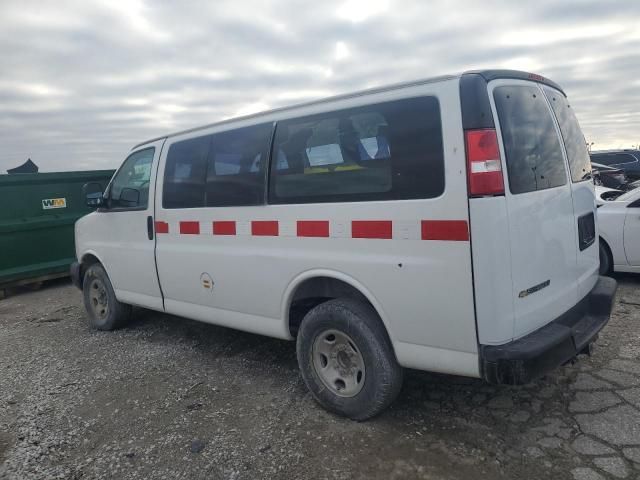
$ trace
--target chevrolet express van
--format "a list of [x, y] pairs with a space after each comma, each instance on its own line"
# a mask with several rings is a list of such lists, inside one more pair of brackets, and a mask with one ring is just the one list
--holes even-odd
[[616, 281], [598, 275], [599, 258], [595, 200], [588, 151], [578, 123], [562, 88], [537, 74], [491, 69], [394, 85], [224, 121], [150, 140], [134, 147], [103, 193], [87, 185], [87, 202], [98, 209], [75, 223], [77, 262], [70, 269], [75, 283], [82, 291], [91, 326], [106, 331], [126, 325], [133, 305], [295, 342], [301, 375], [313, 396], [325, 409], [362, 421], [384, 410], [400, 391], [404, 367], [479, 378], [495, 384], [523, 384], [589, 350], [610, 314]]

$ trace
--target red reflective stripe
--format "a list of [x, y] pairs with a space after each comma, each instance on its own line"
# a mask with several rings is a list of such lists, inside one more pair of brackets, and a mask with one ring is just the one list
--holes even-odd
[[161, 221], [156, 221], [155, 224], [155, 228], [156, 234], [168, 234], [169, 232], [169, 225], [167, 222]]
[[236, 221], [213, 221], [213, 235], [236, 235]]
[[297, 221], [297, 237], [329, 237], [329, 221]]
[[181, 234], [200, 234], [200, 225], [199, 221], [180, 221], [179, 225]]
[[[456, 241], [470, 241], [469, 228], [466, 220], [421, 220], [421, 240]], [[352, 222], [352, 238], [381, 239], [393, 239], [393, 222], [389, 220], [358, 220]], [[330, 234], [329, 220], [298, 220], [296, 224], [298, 237], [311, 237], [328, 238]], [[278, 221], [251, 221], [251, 234], [255, 236], [279, 236], [279, 225]], [[213, 235], [237, 235], [237, 225], [235, 221], [213, 221], [212, 226]], [[181, 234], [200, 234], [200, 221], [179, 221], [179, 230]], [[155, 230], [157, 234], [169, 234], [169, 223], [164, 221], [155, 221]]]
[[461, 241], [469, 241], [469, 233], [467, 221], [463, 220], [423, 220], [421, 223], [421, 238], [424, 240], [438, 240]]
[[385, 221], [352, 221], [352, 238], [361, 238], [384, 239], [392, 239], [392, 221]]
[[252, 235], [257, 236], [278, 236], [279, 232], [278, 221], [251, 221], [251, 231]]

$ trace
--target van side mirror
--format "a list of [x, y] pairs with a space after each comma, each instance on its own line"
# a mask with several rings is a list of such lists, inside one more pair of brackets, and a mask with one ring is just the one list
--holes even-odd
[[140, 194], [139, 190], [131, 188], [123, 188], [120, 195], [119, 202], [122, 206], [135, 207], [139, 206]]
[[85, 204], [89, 207], [93, 208], [97, 208], [101, 207], [104, 203], [103, 194], [103, 189], [102, 185], [96, 182], [90, 182], [82, 186], [82, 190], [85, 198]]

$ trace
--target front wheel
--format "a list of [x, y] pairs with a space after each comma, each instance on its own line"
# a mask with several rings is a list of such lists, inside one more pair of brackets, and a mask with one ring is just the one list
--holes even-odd
[[131, 315], [131, 306], [120, 302], [116, 298], [113, 288], [106, 272], [100, 264], [94, 264], [89, 267], [84, 275], [83, 284], [83, 294], [85, 307], [88, 314], [90, 326], [99, 330], [113, 330], [122, 327], [128, 323]]
[[369, 305], [349, 299], [336, 299], [321, 304], [309, 311], [302, 321], [297, 339], [297, 354], [299, 366], [305, 383], [316, 401], [327, 410], [352, 419], [362, 421], [377, 415], [389, 406], [397, 396], [402, 384], [403, 371], [397, 362], [390, 342], [378, 315]]

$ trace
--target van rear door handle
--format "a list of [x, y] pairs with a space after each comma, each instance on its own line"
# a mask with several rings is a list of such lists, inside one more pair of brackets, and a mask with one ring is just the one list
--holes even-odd
[[153, 218], [152, 216], [148, 216], [147, 219], [147, 228], [148, 238], [149, 240], [153, 240], [153, 236], [154, 232], [153, 227]]

